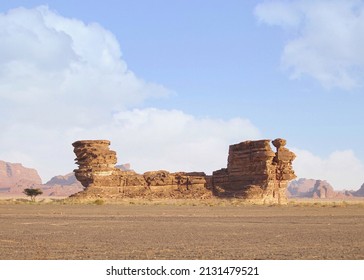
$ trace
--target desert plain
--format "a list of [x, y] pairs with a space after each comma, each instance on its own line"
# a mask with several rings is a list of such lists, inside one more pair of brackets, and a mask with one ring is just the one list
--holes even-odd
[[164, 259], [256, 259], [261, 260], [278, 259], [364, 259], [364, 202], [351, 203], [341, 202], [291, 202], [285, 206], [250, 205], [236, 201], [171, 201], [137, 202], [131, 200], [120, 203], [105, 204], [99, 201], [81, 204], [54, 202], [44, 202], [32, 203], [4, 200], [0, 204], [0, 259], [18, 260], [23, 259], [60, 259], [64, 260], [75, 259], [93, 259], [97, 260], [118, 259], [137, 259], [141, 260]]

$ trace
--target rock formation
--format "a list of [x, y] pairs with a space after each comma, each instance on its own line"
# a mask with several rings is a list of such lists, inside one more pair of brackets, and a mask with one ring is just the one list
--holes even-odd
[[283, 139], [277, 139], [272, 142], [277, 149], [275, 154], [271, 148], [269, 140], [247, 141], [230, 146], [229, 150], [228, 163], [227, 168], [219, 170], [214, 172], [212, 177], [215, 194], [219, 196], [228, 196], [241, 197], [251, 200], [258, 200], [269, 203], [285, 203], [287, 199], [285, 194], [288, 182], [296, 177], [292, 169], [292, 162], [296, 155], [284, 147], [287, 142]]
[[171, 173], [164, 170], [147, 172], [143, 174], [138, 174], [130, 170], [122, 170], [115, 167], [117, 161], [115, 152], [109, 149], [110, 142], [106, 140], [84, 140], [73, 143], [78, 169], [74, 170], [76, 177], [86, 189], [74, 196], [81, 198], [111, 198], [134, 197], [162, 197], [185, 198], [200, 198], [213, 196], [224, 197], [237, 197], [267, 203], [286, 203], [286, 190], [288, 182], [296, 177], [291, 165], [296, 155], [284, 147], [287, 142], [283, 139], [277, 139], [272, 142], [276, 149], [276, 153], [271, 149], [270, 140], [247, 141], [230, 146], [227, 167], [214, 172], [211, 177], [202, 172], [183, 172]]
[[0, 161], [0, 188], [8, 191], [12, 190], [16, 192], [19, 188], [20, 193], [24, 190], [22, 189], [42, 184], [41, 179], [36, 170], [34, 169], [24, 167], [21, 163], [11, 163], [3, 161]]
[[74, 197], [87, 198], [107, 198], [138, 197], [167, 197], [182, 198], [186, 197], [195, 198], [203, 196], [208, 194], [206, 175], [203, 173], [187, 173], [183, 172], [173, 173], [164, 170], [147, 172], [143, 174], [138, 174], [126, 167], [120, 168], [115, 167], [117, 160], [115, 151], [109, 150], [110, 141], [104, 140], [84, 140], [73, 143], [74, 149], [76, 156], [76, 162], [80, 167], [74, 171], [76, 177], [87, 190], [75, 195]]

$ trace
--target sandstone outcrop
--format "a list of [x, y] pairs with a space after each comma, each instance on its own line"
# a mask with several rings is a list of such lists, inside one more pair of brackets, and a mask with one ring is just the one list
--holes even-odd
[[209, 194], [204, 173], [187, 173], [183, 172], [173, 173], [163, 170], [146, 172], [143, 174], [139, 174], [131, 170], [128, 170], [128, 166], [121, 168], [115, 166], [117, 160], [115, 152], [109, 149], [110, 142], [106, 140], [84, 140], [73, 143], [74, 149], [76, 156], [76, 162], [80, 167], [74, 171], [76, 177], [86, 189], [84, 191], [74, 195], [73, 197], [86, 198], [108, 198], [112, 199], [126, 197], [153, 197], [196, 198]]
[[286, 203], [287, 198], [285, 193], [289, 181], [296, 177], [292, 168], [292, 162], [295, 157], [294, 153], [285, 148], [286, 141], [283, 139], [277, 139], [272, 142], [278, 151], [273, 152], [270, 145], [270, 140], [247, 141], [229, 146], [228, 167], [214, 172], [212, 177], [215, 194], [219, 196], [229, 196], [240, 197], [251, 200], [262, 201], [268, 203]]
[[88, 187], [93, 185], [104, 186], [108, 186], [113, 185], [118, 182], [114, 182], [113, 179], [117, 180], [116, 176], [112, 176], [118, 170], [114, 167], [117, 161], [116, 156], [116, 152], [109, 150], [110, 141], [104, 140], [88, 140], [84, 141], [78, 141], [73, 144], [74, 148], [74, 152], [76, 155], [76, 162], [79, 166], [79, 169], [74, 170], [76, 178], [79, 180], [84, 187]]
[[163, 170], [146, 172], [142, 175], [130, 170], [123, 170], [115, 167], [117, 160], [115, 152], [109, 149], [110, 142], [106, 140], [87, 140], [77, 141], [73, 143], [78, 169], [74, 170], [76, 177], [86, 189], [73, 197], [82, 198], [111, 198], [134, 197], [162, 197], [185, 198], [201, 198], [214, 196], [223, 197], [237, 197], [267, 203], [286, 203], [286, 190], [288, 182], [296, 177], [292, 168], [292, 162], [295, 157], [294, 153], [285, 148], [286, 141], [282, 139], [276, 139], [272, 142], [276, 149], [275, 153], [270, 146], [270, 140], [246, 141], [229, 147], [228, 163], [227, 167], [213, 172], [211, 177], [202, 172], [179, 172], [173, 173]]

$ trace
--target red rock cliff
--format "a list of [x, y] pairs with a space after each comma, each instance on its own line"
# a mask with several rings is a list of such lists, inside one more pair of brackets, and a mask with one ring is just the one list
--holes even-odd
[[39, 175], [35, 169], [27, 168], [22, 165], [23, 164], [17, 163], [12, 163], [0, 161], [0, 188], [23, 188], [30, 187], [33, 185], [39, 185], [42, 183]]

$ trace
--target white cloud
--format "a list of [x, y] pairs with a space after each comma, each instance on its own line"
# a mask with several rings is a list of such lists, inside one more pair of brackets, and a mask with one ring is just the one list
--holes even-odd
[[9, 115], [26, 122], [32, 114], [32, 122], [41, 122], [44, 126], [43, 117], [47, 117], [49, 127], [55, 124], [64, 126], [76, 123], [84, 125], [92, 125], [108, 118], [111, 110], [119, 110], [129, 106], [136, 105], [148, 98], [168, 95], [171, 92], [160, 85], [145, 82], [128, 69], [126, 63], [122, 60], [119, 44], [113, 34], [96, 23], [86, 24], [76, 19], [65, 18], [50, 10], [44, 6], [33, 9], [18, 8], [0, 15], [0, 96], [1, 100], [0, 109]]
[[37, 168], [44, 181], [55, 175], [68, 173], [75, 168], [72, 142], [81, 139], [109, 139], [113, 142], [111, 148], [118, 153], [119, 163], [130, 162], [137, 171], [142, 172], [155, 169], [204, 171], [208, 172], [226, 166], [228, 148], [228, 144], [259, 137], [259, 131], [247, 120], [239, 118], [228, 120], [195, 117], [176, 110], [142, 109], [129, 109], [149, 98], [169, 95], [170, 91], [161, 85], [145, 82], [128, 69], [126, 62], [122, 59], [119, 44], [113, 34], [98, 24], [86, 24], [80, 20], [65, 18], [43, 6], [33, 9], [18, 8], [0, 15], [0, 108], [1, 114], [0, 159], [12, 162], [22, 162], [25, 166]]
[[297, 156], [294, 162], [294, 169], [298, 178], [302, 178], [326, 180], [337, 190], [344, 190], [357, 189], [364, 183], [364, 164], [357, 158], [352, 150], [337, 151], [333, 152], [326, 158], [321, 158], [308, 151], [297, 149], [293, 149]]
[[361, 86], [364, 78], [364, 55], [363, 51], [364, 45], [364, 2], [357, 0], [323, 0], [309, 1], [297, 0], [295, 1], [266, 1], [256, 6], [255, 14], [259, 21], [278, 26], [291, 31], [293, 38], [287, 42], [284, 48], [281, 60], [283, 67], [291, 72], [291, 78], [296, 79], [307, 75], [317, 80], [326, 88], [341, 88], [347, 90]]
[[289, 28], [297, 27], [301, 21], [301, 16], [298, 10], [295, 5], [290, 5], [289, 3], [280, 1], [280, 2], [277, 1], [273, 2], [265, 2], [256, 6], [255, 10], [255, 14], [258, 18], [260, 22], [266, 23], [270, 25], [277, 25], [282, 27]]

